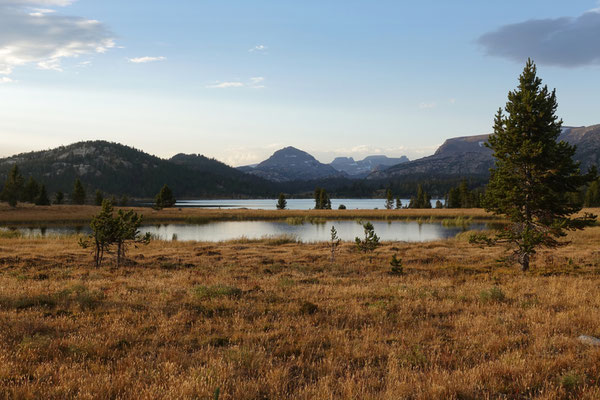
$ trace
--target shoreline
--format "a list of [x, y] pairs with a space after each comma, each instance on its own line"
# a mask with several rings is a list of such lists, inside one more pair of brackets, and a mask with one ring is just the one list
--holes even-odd
[[[470, 218], [472, 222], [501, 222], [505, 219], [481, 209], [410, 209], [388, 210], [379, 209], [369, 210], [271, 210], [236, 209], [179, 208], [171, 208], [159, 210], [143, 207], [115, 207], [115, 209], [132, 210], [143, 215], [145, 223], [203, 223], [221, 221], [284, 220], [290, 218], [316, 218], [332, 220], [368, 219], [375, 220], [404, 220], [411, 221], [418, 220], [441, 221], [445, 219]], [[60, 205], [46, 206], [20, 205], [14, 209], [3, 203], [0, 207], [0, 225], [53, 224], [59, 225], [63, 224], [88, 223], [100, 210], [99, 206]], [[580, 214], [587, 212], [600, 215], [600, 208], [589, 208], [581, 210]]]

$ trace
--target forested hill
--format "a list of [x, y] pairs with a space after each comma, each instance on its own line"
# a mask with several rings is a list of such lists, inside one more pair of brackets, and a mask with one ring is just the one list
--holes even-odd
[[256, 196], [274, 195], [276, 191], [271, 183], [258, 177], [249, 176], [216, 160], [197, 155], [178, 155], [169, 160], [162, 159], [125, 145], [103, 141], [86, 141], [50, 150], [26, 153], [0, 159], [0, 179], [3, 181], [11, 167], [16, 164], [25, 178], [31, 175], [38, 181], [45, 184], [50, 193], [58, 191], [71, 192], [76, 178], [80, 178], [88, 192], [99, 189], [108, 194], [126, 195], [136, 197], [149, 198], [154, 196], [164, 184], [168, 184], [178, 198], [191, 197]]

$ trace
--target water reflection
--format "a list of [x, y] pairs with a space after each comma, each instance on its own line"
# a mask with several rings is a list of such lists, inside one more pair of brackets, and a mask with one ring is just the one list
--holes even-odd
[[[285, 221], [238, 221], [212, 222], [205, 224], [183, 224], [149, 225], [141, 227], [141, 233], [149, 232], [155, 237], [165, 240], [192, 241], [222, 241], [242, 238], [257, 239], [265, 237], [285, 235], [295, 237], [304, 242], [328, 241], [330, 237], [331, 226], [335, 226], [341, 240], [352, 241], [355, 237], [363, 235], [363, 227], [359, 222], [350, 220], [341, 220], [335, 221], [319, 220], [318, 223], [289, 223]], [[398, 241], [421, 242], [450, 238], [467, 229], [478, 230], [486, 229], [486, 223], [473, 223], [463, 226], [444, 226], [441, 222], [393, 221], [371, 221], [378, 236], [385, 241]], [[31, 228], [18, 228], [23, 235], [60, 235], [76, 233], [90, 233], [89, 227], [75, 226], [61, 226], [57, 227]]]

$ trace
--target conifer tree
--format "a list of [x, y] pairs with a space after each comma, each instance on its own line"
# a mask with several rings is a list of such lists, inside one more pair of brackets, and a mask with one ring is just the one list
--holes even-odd
[[578, 163], [573, 161], [575, 147], [557, 140], [561, 132], [562, 121], [556, 115], [557, 105], [555, 89], [551, 93], [538, 76], [535, 64], [529, 59], [519, 79], [519, 88], [508, 93], [508, 101], [505, 108], [506, 116], [500, 108], [495, 118], [494, 132], [489, 138], [487, 146], [493, 150], [496, 165], [490, 170], [491, 175], [484, 201], [484, 207], [495, 214], [508, 216], [510, 225], [491, 239], [482, 235], [473, 235], [471, 242], [493, 244], [503, 242], [509, 244], [514, 250], [514, 254], [524, 272], [529, 269], [531, 256], [542, 246], [553, 248], [561, 244], [558, 239], [566, 235], [565, 230], [582, 229], [595, 221], [595, 216], [589, 214], [576, 218], [570, 216], [581, 210], [581, 205], [570, 203], [568, 194], [575, 192], [593, 178], [592, 174], [581, 175]]
[[287, 201], [285, 197], [284, 193], [280, 193], [279, 196], [278, 201], [276, 205], [277, 209], [282, 210], [286, 209], [287, 205]]
[[584, 205], [587, 207], [596, 207], [600, 206], [600, 178], [592, 182], [589, 186], [586, 192]]
[[95, 195], [95, 205], [97, 206], [101, 206], [104, 199], [103, 193], [99, 190], [96, 190]]
[[39, 194], [40, 190], [40, 186], [39, 185], [34, 178], [30, 176], [27, 182], [24, 187], [23, 192], [22, 200], [25, 202], [34, 203]]
[[5, 181], [2, 193], [0, 193], [0, 198], [4, 201], [8, 202], [11, 207], [16, 207], [18, 200], [21, 198], [24, 186], [24, 180], [19, 171], [18, 167], [15, 164], [10, 171], [6, 181]]
[[50, 200], [49, 200], [46, 188], [44, 184], [43, 183], [40, 187], [39, 192], [37, 196], [34, 201], [36, 205], [44, 205], [42, 206], [50, 205]]
[[155, 201], [156, 207], [160, 209], [165, 208], [172, 207], [175, 205], [176, 201], [170, 188], [165, 184], [157, 195]]
[[63, 204], [64, 200], [64, 193], [61, 191], [59, 191], [55, 193], [54, 202], [54, 204], [61, 205], [59, 204]]
[[397, 197], [396, 199], [395, 206], [396, 209], [401, 209], [402, 207], [402, 202], [400, 198], [401, 197]]
[[385, 208], [389, 210], [393, 209], [394, 205], [394, 200], [393, 195], [391, 189], [388, 188], [386, 191], [386, 195]]
[[315, 204], [315, 209], [331, 209], [331, 202], [329, 197], [325, 189], [316, 187], [314, 194]]
[[74, 204], [81, 205], [85, 203], [86, 197], [86, 192], [79, 178], [75, 180], [73, 192], [71, 198], [72, 203]]

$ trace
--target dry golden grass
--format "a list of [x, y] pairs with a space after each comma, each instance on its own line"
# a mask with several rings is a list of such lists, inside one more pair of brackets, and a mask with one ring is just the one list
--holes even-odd
[[[143, 214], [146, 222], [200, 222], [230, 220], [269, 220], [293, 218], [355, 219], [428, 219], [439, 220], [451, 218], [471, 218], [475, 220], [499, 220], [499, 217], [480, 209], [428, 209], [372, 210], [265, 210], [231, 209], [177, 208], [171, 208], [160, 210], [138, 207], [122, 207], [126, 209], [132, 209], [139, 213]], [[78, 223], [87, 222], [100, 211], [100, 207], [94, 206], [61, 205], [45, 206], [35, 206], [28, 204], [21, 204], [16, 208], [11, 208], [5, 203], [0, 203], [0, 224], [21, 223]], [[590, 208], [582, 211], [600, 214], [600, 208]]]
[[[344, 243], [333, 266], [326, 244], [273, 244], [267, 241], [236, 243], [155, 242], [129, 252], [130, 264], [118, 270], [110, 262], [99, 270], [92, 267], [89, 253], [79, 248], [74, 237], [47, 239], [0, 239], [0, 399], [53, 399], [212, 399], [218, 387], [221, 399], [381, 399], [600, 398], [600, 349], [577, 343], [578, 334], [600, 335], [600, 248], [600, 226], [571, 235], [572, 245], [537, 255], [531, 274], [521, 274], [516, 268], [496, 265], [501, 249], [478, 249], [460, 238], [423, 244], [387, 243], [377, 251], [372, 264], [355, 253], [350, 243]], [[395, 253], [404, 260], [405, 276], [390, 276], [389, 258]]]
[[[174, 222], [178, 221], [199, 222], [225, 220], [265, 220], [295, 218], [307, 218], [311, 217], [335, 219], [407, 219], [428, 218], [439, 219], [461, 217], [471, 217], [477, 219], [494, 219], [497, 218], [481, 209], [412, 209], [390, 210], [259, 210], [235, 209], [172, 208], [159, 210], [136, 207], [125, 207], [125, 209], [132, 209], [144, 215], [145, 221], [150, 222]], [[45, 206], [34, 206], [26, 204], [20, 204], [15, 210], [4, 203], [0, 203], [0, 223], [68, 223], [89, 221], [91, 217], [99, 212], [100, 207], [92, 206], [61, 205]]]

